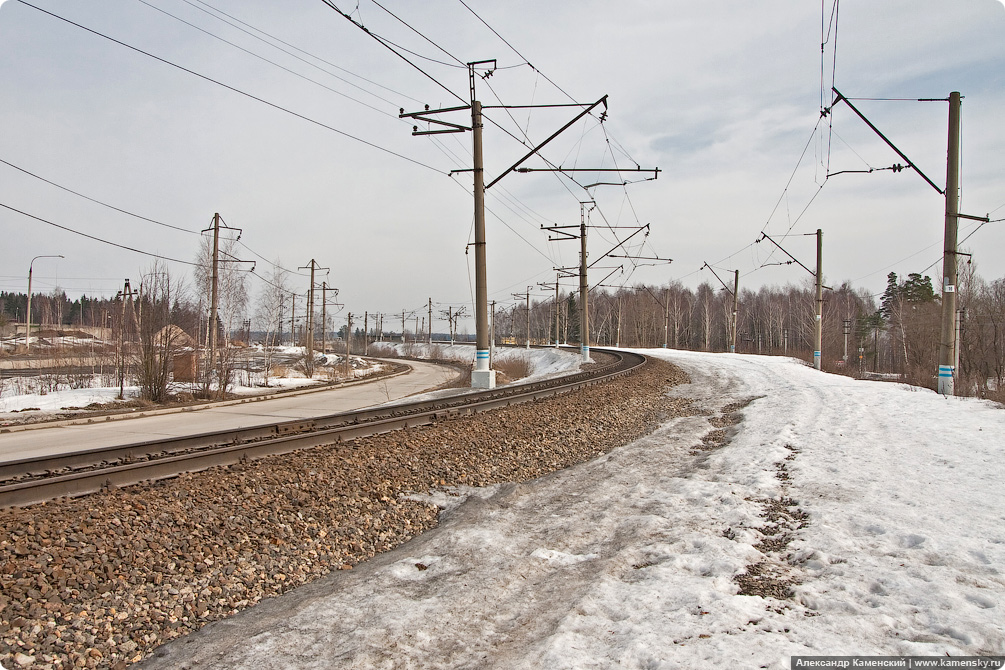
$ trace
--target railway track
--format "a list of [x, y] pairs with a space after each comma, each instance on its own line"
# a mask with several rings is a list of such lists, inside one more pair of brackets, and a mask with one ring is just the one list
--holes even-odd
[[245, 429], [223, 431], [0, 463], [0, 507], [24, 506], [66, 496], [78, 496], [114, 487], [121, 487], [260, 458], [432, 423], [453, 417], [535, 400], [570, 391], [630, 373], [645, 363], [645, 357], [637, 354], [604, 350], [594, 351], [614, 356], [614, 362], [564, 377], [470, 393], [443, 399], [405, 403], [278, 423]]

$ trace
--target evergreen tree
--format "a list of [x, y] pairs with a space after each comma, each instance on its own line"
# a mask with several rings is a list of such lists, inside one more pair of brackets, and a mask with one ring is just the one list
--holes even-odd
[[896, 306], [898, 297], [900, 297], [900, 287], [896, 272], [889, 272], [888, 277], [887, 286], [881, 299], [881, 304], [880, 313], [885, 320], [890, 321], [892, 318], [894, 310]]
[[910, 303], [929, 303], [935, 301], [935, 296], [930, 277], [926, 276], [922, 277], [919, 273], [910, 273], [907, 280], [902, 286], [901, 289], [904, 299]]

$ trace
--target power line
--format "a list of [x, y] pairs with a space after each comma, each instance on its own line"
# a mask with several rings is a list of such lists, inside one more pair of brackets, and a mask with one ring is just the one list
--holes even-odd
[[[193, 231], [145, 217], [93, 198], [58, 184], [4, 160], [0, 158], [0, 163], [5, 164], [26, 174], [68, 192], [100, 205], [135, 218], [168, 228], [197, 235], [201, 234], [197, 231]], [[290, 270], [279, 265], [262, 256], [249, 247], [241, 239], [236, 242], [266, 263], [285, 272], [299, 276], [305, 276], [300, 273]]]
[[[530, 63], [529, 59], [518, 50], [496, 30], [489, 24], [463, 0], [458, 1], [477, 19], [508, 47], [533, 70], [540, 76], [544, 77], [553, 86], [571, 100], [576, 103], [575, 99], [546, 75]], [[564, 176], [588, 193], [589, 189], [568, 174], [554, 174], [561, 184], [562, 183], [572, 196], [579, 200], [562, 178]], [[506, 111], [512, 121], [519, 129], [529, 143], [530, 139], [527, 132], [523, 130], [513, 117], [507, 108]], [[638, 217], [626, 188], [625, 194], [633, 214], [638, 222]], [[609, 147], [610, 145], [610, 139], [605, 126], [601, 120], [599, 124], [603, 131]], [[587, 131], [584, 126], [584, 133], [574, 148], [581, 148], [583, 140]], [[491, 85], [485, 82], [489, 89], [496, 98], [502, 104], [501, 100]], [[550, 167], [555, 168], [557, 167], [550, 161], [540, 154], [538, 154]], [[622, 147], [618, 144], [619, 148], [629, 159], [634, 161]], [[617, 163], [612, 150], [611, 155], [615, 165], [617, 168]], [[502, 128], [499, 124], [492, 121], [496, 126]], [[513, 135], [504, 129], [503, 130], [512, 137]], [[604, 212], [600, 212], [602, 217]], [[615, 239], [618, 239], [615, 233]], [[633, 263], [633, 272], [635, 267]], [[604, 219], [606, 223], [606, 217]]]
[[0, 162], [23, 173], [77, 196], [108, 208], [144, 221], [175, 230], [192, 234], [198, 235], [198, 232], [190, 230], [148, 218], [114, 206], [83, 194], [49, 180], [0, 158]]
[[169, 257], [145, 251], [110, 241], [67, 227], [20, 210], [2, 203], [0, 203], [1, 207], [38, 221], [92, 240], [129, 251], [165, 260], [184, 264], [197, 267], [204, 267], [200, 264]]
[[[538, 75], [542, 77], [552, 85], [556, 89], [573, 102], [577, 102], [574, 97], [563, 89], [543, 72], [532, 64], [527, 57], [518, 50], [496, 30], [489, 24], [463, 0], [458, 1], [480, 22], [487, 28], [520, 58], [529, 67]], [[576, 180], [569, 177], [569, 179], [581, 186]], [[631, 157], [625, 152], [626, 156], [632, 161]], [[526, 132], [522, 133], [526, 136]]]
[[419, 31], [382, 5], [376, 0], [372, 0], [375, 5], [388, 14], [397, 20], [409, 29], [458, 63], [462, 67], [467, 67], [466, 63], [462, 61], [425, 35]]
[[282, 293], [289, 294], [294, 296], [298, 295], [295, 291], [277, 284], [256, 273], [253, 268], [250, 272], [252, 276], [275, 288], [279, 289]]
[[575, 98], [569, 94], [552, 80], [545, 74], [531, 64], [528, 59], [524, 56], [509, 42], [504, 38], [480, 16], [463, 0], [459, 0], [463, 6], [504, 43], [532, 69], [568, 98], [575, 102]]
[[[444, 90], [462, 102], [467, 102], [460, 96], [443, 84], [430, 74], [404, 56], [396, 50], [396, 48], [408, 51], [402, 47], [399, 47], [391, 42], [371, 31], [336, 6], [332, 0], [321, 0], [324, 4], [342, 16], [386, 48], [411, 66]], [[421, 57], [413, 52], [408, 53]], [[445, 63], [440, 64], [451, 66], [451, 64]]]
[[[516, 208], [521, 208], [541, 220], [551, 222], [514, 196], [502, 186], [498, 189], [494, 189], [489, 193], [507, 209], [533, 228], [535, 224], [526, 218], [523, 213]], [[487, 208], [498, 220], [538, 253], [545, 257], [553, 265], [561, 265], [561, 262], [546, 254], [540, 250], [508, 224], [499, 214]], [[446, 156], [447, 152], [456, 160], [463, 162], [456, 154], [444, 145], [437, 138], [430, 136], [434, 143]], [[471, 191], [461, 183], [455, 182], [470, 195]]]
[[[985, 225], [990, 222], [982, 222], [964, 238], [957, 243], [957, 249], [960, 246], [977, 232]], [[941, 256], [917, 274], [922, 274], [944, 260]], [[926, 248], [926, 250], [936, 245], [933, 244]], [[971, 254], [959, 254], [968, 256]]]
[[[212, 32], [194, 24], [151, 4], [145, 0], [136, 0], [142, 4], [228, 45], [240, 51], [274, 66], [292, 75], [316, 85], [326, 90], [379, 113], [394, 118], [398, 118], [389, 112], [383, 110], [355, 98], [273, 61], [259, 54], [253, 52]], [[395, 104], [390, 101], [383, 100], [389, 104]]]
[[[391, 93], [418, 103], [422, 101], [390, 88], [337, 65], [316, 55], [302, 49], [215, 7], [202, 0], [196, 0], [199, 4], [252, 30], [311, 58]], [[187, 4], [269, 45], [337, 79], [385, 102], [389, 101], [308, 61], [286, 50], [271, 43], [241, 27], [214, 14], [206, 9], [197, 6], [190, 0], [182, 0]]]
[[[327, 5], [362, 30], [363, 30], [383, 44], [387, 48], [414, 67], [447, 91], [452, 93], [456, 97], [463, 102], [465, 102], [463, 98], [454, 93], [449, 89], [419, 67], [397, 52], [389, 46], [390, 42], [376, 35], [364, 27], [362, 23], [355, 20], [349, 15], [342, 11], [330, 0], [323, 0]], [[374, 4], [400, 22], [428, 42], [463, 66], [464, 64], [462, 61], [409, 24], [379, 3], [374, 0]], [[501, 217], [497, 213], [489, 211], [496, 217], [508, 228], [521, 239], [527, 243], [532, 248], [554, 264], [554, 259], [550, 258], [527, 240], [521, 235]], [[530, 139], [521, 127], [521, 131], [525, 138], [523, 141], [507, 129], [492, 119], [486, 116], [487, 120], [495, 125], [508, 135], [525, 146], [528, 146]], [[515, 48], [499, 35], [499, 33], [493, 29], [467, 5], [464, 6], [473, 14], [495, 34], [501, 39], [519, 56], [525, 61], [528, 60], [521, 55]], [[506, 106], [496, 93], [490, 84], [486, 83], [489, 89], [506, 111], [509, 116], [511, 121], [520, 129], [520, 125], [513, 117]], [[579, 200], [560, 176], [565, 176], [582, 188], [582, 184], [580, 184], [573, 178], [566, 175], [556, 175], [572, 196]], [[549, 161], [541, 156], [549, 166], [556, 167], [554, 164]], [[554, 85], [561, 90], [556, 84], [546, 77], [545, 78]], [[505, 202], [502, 204], [513, 211]], [[619, 239], [619, 245], [622, 244]], [[530, 62], [526, 63], [530, 66]], [[614, 239], [617, 239], [616, 234]], [[538, 73], [543, 75], [543, 73]]]
[[[111, 281], [121, 283], [121, 277], [63, 277], [64, 280], [81, 281]], [[23, 276], [19, 275], [0, 275], [0, 280], [24, 280]]]
[[831, 9], [830, 20], [826, 21], [826, 13], [825, 0], [821, 0], [821, 55], [820, 78], [820, 107], [824, 108], [824, 97], [828, 88], [825, 87], [825, 63], [826, 59], [825, 48], [833, 33], [834, 41], [832, 52], [833, 59], [832, 63], [831, 82], [832, 87], [835, 83], [837, 48], [837, 31], [839, 4], [839, 0], [834, 0]]
[[[400, 22], [428, 42], [453, 59], [459, 64], [464, 65], [462, 61], [409, 24], [389, 10], [384, 7], [378, 2], [374, 0], [374, 4]], [[532, 143], [527, 133], [520, 129], [525, 139], [522, 140], [511, 132], [506, 128], [487, 115], [483, 115], [483, 118], [490, 122], [509, 136], [524, 146], [530, 146]], [[355, 25], [383, 43], [384, 39], [367, 30], [361, 23], [357, 22], [333, 5], [330, 0], [322, 0], [328, 5], [337, 11]], [[511, 120], [519, 129], [520, 127], [509, 111], [508, 107], [504, 103], [489, 83], [488, 83], [486, 78], [483, 78], [487, 87], [509, 116]], [[583, 188], [575, 179], [565, 174], [556, 174], [555, 176], [559, 181], [578, 202], [579, 198], [575, 195], [562, 178], [564, 176], [574, 183]], [[426, 73], [413, 63], [404, 59], [442, 87], [449, 91], [446, 87], [434, 79], [427, 73]], [[525, 239], [511, 227], [503, 219], [493, 212], [493, 214], [516, 234], [523, 239]], [[538, 154], [546, 164], [553, 168], [557, 168], [556, 165], [540, 154]], [[479, 17], [478, 18], [498, 36], [506, 42], [500, 35]], [[547, 258], [547, 255], [544, 254], [531, 245], [536, 250]], [[507, 41], [507, 45], [516, 52], [516, 51]], [[518, 51], [517, 54], [526, 61], [526, 60]], [[454, 95], [463, 101], [464, 100], [455, 94]], [[554, 259], [548, 259], [554, 264]], [[474, 14], [470, 7], [467, 8]], [[398, 56], [403, 58], [399, 53]]]
[[820, 115], [813, 129], [787, 182], [761, 230], [762, 234], [766, 229], [781, 203], [785, 197], [806, 154], [819, 128], [821, 121], [824, 117]]
[[235, 242], [240, 245], [255, 256], [267, 264], [275, 268], [292, 275], [304, 277], [309, 276], [309, 275], [291, 270], [269, 260], [249, 247], [242, 241], [239, 239]]
[[331, 131], [355, 141], [438, 173], [443, 175], [444, 171], [363, 139], [264, 99], [219, 81], [104, 34], [49, 11], [33, 5], [25, 0], [17, 0], [23, 4], [67, 23], [163, 63], [271, 107]]
[[[583, 188], [572, 176], [559, 170], [557, 165], [548, 159], [541, 153], [535, 152], [538, 157], [547, 165], [553, 169], [552, 174], [577, 202], [581, 199], [575, 194], [565, 181], [566, 179]], [[526, 141], [522, 140], [488, 115], [483, 113], [483, 119], [489, 122], [504, 133], [525, 147], [530, 148], [534, 146], [534, 142], [529, 137], [521, 127], [520, 131], [526, 139]], [[508, 107], [495, 92], [487, 80], [483, 80], [489, 90], [499, 103], [506, 110], [514, 124], [519, 128], [519, 125], [508, 111]]]

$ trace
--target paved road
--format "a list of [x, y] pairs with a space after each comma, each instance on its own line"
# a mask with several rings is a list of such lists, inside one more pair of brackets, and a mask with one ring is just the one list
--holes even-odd
[[40, 455], [63, 453], [215, 431], [250, 427], [282, 421], [330, 414], [377, 405], [425, 391], [449, 381], [458, 374], [455, 368], [410, 360], [411, 372], [384, 380], [326, 391], [216, 407], [207, 407], [194, 411], [173, 413], [88, 424], [60, 426], [0, 434], [0, 463]]

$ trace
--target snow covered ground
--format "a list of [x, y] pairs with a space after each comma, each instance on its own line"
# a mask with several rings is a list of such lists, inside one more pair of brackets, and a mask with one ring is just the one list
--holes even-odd
[[[521, 382], [535, 381], [552, 376], [571, 373], [579, 370], [582, 358], [570, 349], [548, 348], [495, 347], [493, 355], [493, 363], [516, 359], [523, 359], [529, 362], [532, 374], [519, 380]], [[383, 346], [390, 346], [401, 356], [409, 356], [426, 359], [432, 355], [435, 359], [474, 363], [475, 351], [473, 345], [462, 345], [410, 343], [406, 344], [394, 343], [379, 343]]]
[[[21, 412], [30, 409], [36, 409], [42, 412], [54, 412], [69, 408], [83, 408], [92, 403], [102, 404], [115, 403], [120, 390], [117, 386], [96, 386], [88, 388], [74, 389], [65, 388], [42, 395], [37, 393], [25, 394], [14, 394], [4, 393], [0, 398], [0, 414], [6, 413]], [[313, 380], [301, 377], [269, 377], [270, 390], [289, 389], [305, 387], [322, 383], [320, 379]], [[236, 385], [231, 388], [231, 392], [238, 395], [261, 393], [267, 389], [257, 386], [246, 386]], [[139, 386], [126, 386], [123, 391], [127, 400], [137, 398], [140, 392]]]
[[[56, 412], [68, 408], [83, 408], [93, 403], [100, 404], [114, 403], [119, 393], [119, 385], [101, 386], [102, 375], [93, 375], [93, 387], [71, 389], [62, 384], [59, 389], [42, 394], [37, 392], [39, 385], [14, 378], [0, 380], [0, 422], [17, 417], [17, 413], [32, 409], [36, 414]], [[525, 382], [577, 371], [580, 364], [580, 358], [569, 351], [550, 349], [511, 349], [499, 348], [496, 355], [500, 358], [528, 358], [532, 369], [531, 375], [518, 381]], [[293, 389], [317, 385], [328, 381], [327, 369], [319, 367], [314, 379], [307, 378], [290, 366], [282, 376], [269, 375], [269, 389], [262, 388], [262, 373], [245, 374], [243, 370], [237, 371], [235, 384], [231, 388], [231, 393], [238, 395], [259, 394], [266, 390]], [[473, 359], [474, 347], [459, 345], [433, 345], [434, 352], [439, 358], [469, 362]], [[393, 345], [400, 355], [429, 358], [429, 346], [422, 344], [399, 345]], [[369, 366], [354, 354], [352, 358], [355, 377], [360, 378], [378, 371], [384, 367], [379, 363]], [[291, 356], [304, 353], [302, 347], [277, 347], [277, 353]], [[326, 365], [333, 365], [340, 370], [344, 359], [336, 354], [328, 354]], [[139, 397], [140, 387], [127, 385], [124, 389], [126, 400]], [[179, 390], [185, 390], [188, 386], [180, 385]], [[19, 392], [28, 389], [35, 392]], [[447, 393], [458, 393], [456, 389]]]
[[[76, 383], [88, 383], [87, 388], [71, 388], [64, 382], [57, 383], [49, 379], [41, 380], [37, 377], [9, 378], [0, 378], [0, 421], [12, 418], [16, 412], [33, 411], [37, 414], [57, 412], [61, 410], [86, 408], [89, 404], [115, 405], [120, 391], [118, 384], [106, 385], [115, 375], [107, 373], [88, 375], [87, 380], [78, 379]], [[268, 387], [264, 386], [264, 378], [261, 372], [236, 371], [230, 393], [239, 396], [253, 395], [280, 390], [296, 389], [319, 385], [330, 381], [329, 368], [322, 368], [320, 364], [313, 379], [289, 366], [282, 375], [273, 374], [268, 377]], [[357, 357], [352, 356], [354, 378], [361, 378], [379, 371], [385, 367], [380, 363], [370, 364]], [[126, 401], [134, 400], [140, 396], [140, 387], [128, 384], [122, 389]], [[319, 356], [319, 363], [337, 366], [341, 375], [342, 358], [328, 354], [327, 358]], [[176, 392], [190, 392], [198, 389], [197, 384], [172, 384], [172, 390]], [[302, 348], [283, 347], [284, 349], [302, 353]]]
[[[693, 383], [674, 392], [692, 398], [706, 414], [670, 421], [649, 437], [590, 462], [532, 482], [476, 491], [462, 504], [446, 512], [440, 527], [383, 556], [208, 627], [193, 640], [174, 644], [201, 668], [647, 668], [789, 668], [791, 655], [988, 655], [1005, 653], [1005, 410], [987, 401], [949, 398], [907, 386], [821, 374], [792, 359], [650, 350], [688, 370]], [[738, 411], [743, 421], [733, 426], [728, 417]]]

